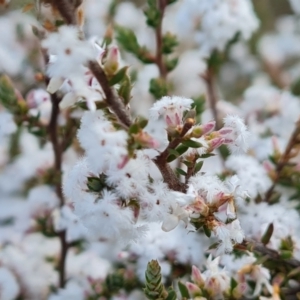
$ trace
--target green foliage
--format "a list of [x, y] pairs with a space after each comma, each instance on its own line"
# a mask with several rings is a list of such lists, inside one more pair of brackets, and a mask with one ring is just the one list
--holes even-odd
[[263, 236], [262, 235], [261, 242], [265, 245], [267, 245], [269, 242], [272, 236], [274, 230], [274, 226], [273, 223], [270, 223], [266, 231]]
[[14, 114], [19, 115], [26, 114], [28, 110], [28, 109], [27, 105], [25, 101], [20, 95], [18, 98], [15, 90], [8, 76], [4, 75], [0, 77], [0, 103], [7, 109]]
[[117, 32], [116, 38], [120, 45], [127, 51], [133, 54], [140, 60], [145, 64], [154, 62], [154, 58], [153, 57], [147, 48], [143, 46], [140, 46], [137, 40], [135, 33], [130, 29], [119, 26], [116, 26], [116, 34]]
[[172, 58], [174, 59], [165, 60], [165, 66], [168, 72], [170, 72], [174, 69], [175, 69], [177, 65], [179, 60], [177, 59], [179, 58]]
[[165, 54], [169, 54], [173, 53], [174, 49], [178, 44], [178, 41], [176, 35], [174, 35], [169, 32], [167, 32], [162, 38], [162, 53]]
[[157, 0], [147, 0], [147, 3], [148, 5], [144, 12], [144, 13], [146, 17], [146, 22], [148, 26], [155, 28], [160, 24], [161, 18], [161, 13], [158, 7], [157, 6]]
[[153, 260], [148, 263], [147, 268], [145, 274], [146, 282], [146, 286], [144, 290], [145, 296], [146, 294], [147, 299], [155, 300], [160, 299], [165, 299], [168, 297], [168, 293], [162, 283], [161, 268], [157, 260]]
[[190, 299], [190, 296], [187, 288], [186, 285], [179, 281], [178, 283], [178, 287], [180, 292], [183, 299], [185, 298], [186, 299]]
[[155, 99], [159, 99], [168, 94], [168, 85], [166, 81], [164, 79], [160, 78], [154, 78], [150, 80], [150, 84], [149, 91], [155, 98]]
[[128, 66], [126, 66], [122, 68], [109, 80], [109, 85], [112, 86], [119, 83], [123, 80], [125, 79], [127, 70], [128, 68]]
[[106, 183], [106, 178], [107, 176], [103, 174], [100, 174], [99, 177], [88, 177], [87, 183], [87, 187], [88, 187], [90, 191], [99, 193], [105, 188], [109, 189], [109, 187]]
[[[123, 101], [126, 106], [130, 101], [131, 97], [131, 95], [132, 85], [129, 76], [126, 75], [126, 72], [123, 78], [122, 77], [122, 82], [119, 89], [118, 90], [118, 94]], [[122, 70], [121, 68], [120, 72]], [[118, 74], [117, 72], [116, 76]]]

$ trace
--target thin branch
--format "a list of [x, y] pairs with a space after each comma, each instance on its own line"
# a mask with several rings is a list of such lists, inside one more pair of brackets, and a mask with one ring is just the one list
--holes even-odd
[[211, 111], [212, 111], [214, 119], [216, 122], [216, 130], [218, 130], [222, 127], [221, 126], [219, 119], [217, 107], [218, 98], [217, 96], [215, 84], [215, 75], [212, 69], [207, 69], [206, 73], [202, 75], [201, 76], [204, 81], [205, 81], [207, 90], [207, 97]]
[[284, 263], [284, 264], [288, 265], [293, 268], [295, 268], [300, 267], [300, 261], [297, 260], [292, 258], [290, 259], [285, 259], [281, 258], [280, 254], [275, 250], [267, 248], [265, 245], [259, 242], [252, 240], [245, 240], [241, 245], [237, 245], [237, 249], [240, 246], [245, 247], [245, 249], [249, 249], [249, 247], [252, 252], [256, 252], [269, 257], [268, 258], [276, 262]]
[[182, 141], [185, 135], [194, 124], [193, 122], [186, 122], [183, 127], [179, 137], [174, 139], [175, 140], [171, 141], [164, 151], [157, 157], [153, 160], [161, 172], [164, 179], [167, 183], [170, 189], [172, 189], [176, 191], [185, 192], [186, 190], [186, 184], [182, 183], [177, 177], [167, 162], [167, 158], [169, 154], [169, 150], [171, 149], [175, 149]]
[[162, 23], [166, 6], [167, 6], [166, 0], [157, 0], [158, 7], [160, 11], [160, 14], [158, 26], [157, 26], [155, 31], [156, 43], [156, 57], [155, 62], [158, 67], [161, 78], [166, 79], [167, 73], [166, 67], [163, 60], [162, 47], [163, 46], [162, 41]]
[[288, 163], [291, 158], [293, 157], [293, 153], [292, 152], [297, 144], [300, 144], [300, 119], [299, 119], [296, 124], [294, 131], [291, 136], [287, 146], [284, 152], [281, 156], [275, 170], [276, 176], [274, 180], [272, 185], [266, 193], [265, 200], [265, 202], [269, 202], [275, 188], [279, 181], [281, 177], [282, 172], [284, 168]]
[[130, 117], [125, 107], [124, 103], [122, 103], [120, 99], [116, 96], [114, 92], [109, 85], [108, 79], [107, 78], [103, 70], [99, 64], [95, 61], [90, 61], [89, 63], [89, 67], [95, 77], [101, 86], [106, 97], [106, 101], [109, 106], [121, 122], [128, 127], [132, 124]]
[[76, 25], [77, 23], [76, 11], [78, 7], [82, 2], [82, 0], [51, 0], [54, 2], [52, 2], [55, 7], [59, 12], [64, 19], [67, 24], [70, 25]]

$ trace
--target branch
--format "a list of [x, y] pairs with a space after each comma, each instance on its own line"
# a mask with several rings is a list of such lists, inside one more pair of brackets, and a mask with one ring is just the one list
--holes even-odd
[[124, 104], [121, 101], [115, 94], [114, 92], [109, 85], [109, 83], [105, 74], [103, 70], [99, 64], [95, 61], [90, 61], [89, 63], [89, 67], [95, 77], [101, 86], [106, 97], [106, 101], [109, 106], [121, 122], [128, 127], [130, 126], [132, 122]]
[[179, 137], [170, 142], [166, 149], [157, 157], [153, 160], [161, 172], [164, 179], [167, 183], [170, 189], [172, 189], [176, 191], [185, 192], [186, 190], [186, 184], [182, 183], [177, 177], [167, 162], [167, 158], [169, 154], [169, 150], [171, 149], [175, 149], [182, 141], [185, 135], [190, 129], [194, 124], [194, 120], [189, 121], [189, 118], [186, 123], [184, 125], [181, 132]]
[[213, 114], [213, 116], [216, 122], [216, 130], [218, 130], [221, 128], [220, 121], [218, 115], [217, 104], [218, 100], [215, 88], [215, 81], [214, 74], [212, 69], [207, 69], [206, 73], [200, 76], [205, 81], [207, 90], [207, 98], [211, 109]]
[[55, 7], [59, 12], [65, 21], [67, 25], [76, 25], [77, 23], [76, 11], [78, 7], [82, 2], [82, 0], [51, 0], [54, 2], [52, 2]]
[[290, 159], [294, 156], [292, 152], [296, 145], [300, 143], [300, 119], [296, 122], [296, 126], [291, 136], [287, 146], [284, 152], [281, 156], [275, 170], [276, 174], [276, 176], [272, 185], [266, 193], [265, 200], [267, 202], [269, 202], [273, 192], [276, 186], [280, 179], [281, 175], [282, 172], [284, 168], [288, 163]]
[[[267, 248], [263, 243], [257, 242], [253, 240], [246, 240], [240, 245], [243, 246], [249, 249], [249, 247], [252, 252], [255, 252], [268, 256], [271, 260], [289, 265], [290, 267], [295, 268], [300, 267], [300, 261], [297, 260], [292, 258], [290, 259], [285, 259], [281, 258], [279, 253], [275, 250]], [[239, 244], [237, 247], [238, 248]]]
[[162, 49], [162, 23], [164, 15], [164, 12], [167, 5], [166, 0], [156, 0], [158, 1], [158, 5], [160, 12], [159, 22], [157, 27], [156, 28], [155, 32], [156, 42], [156, 57], [155, 62], [158, 67], [161, 78], [166, 79], [167, 73], [167, 71], [163, 60]]

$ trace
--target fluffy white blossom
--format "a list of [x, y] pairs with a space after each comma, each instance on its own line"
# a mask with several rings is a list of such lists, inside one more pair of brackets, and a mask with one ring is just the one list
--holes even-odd
[[247, 0], [241, 0], [237, 1], [233, 0], [210, 0], [199, 1], [195, 0], [184, 0], [179, 15], [179, 19], [180, 25], [185, 22], [184, 28], [191, 27], [196, 26], [193, 24], [198, 24], [200, 30], [196, 31], [196, 40], [199, 44], [202, 55], [209, 56], [214, 49], [222, 51], [224, 50], [227, 43], [234, 38], [235, 34], [239, 33], [243, 39], [249, 39], [254, 31], [258, 28], [259, 22], [253, 10], [251, 1]]
[[20, 287], [15, 276], [14, 275], [10, 270], [4, 267], [0, 267], [0, 298], [3, 300], [11, 300], [16, 299], [20, 291]]
[[78, 132], [78, 138], [83, 148], [85, 149], [89, 166], [93, 172], [97, 174], [102, 173], [110, 167], [115, 166], [121, 169], [127, 159], [127, 148], [126, 150], [128, 134], [123, 129], [116, 130], [111, 123], [106, 118], [101, 110], [94, 112], [85, 112], [81, 121], [81, 126]]
[[0, 114], [0, 138], [2, 138], [15, 132], [17, 128], [17, 127], [13, 119], [13, 114], [12, 116], [9, 112], [3, 111], [1, 111]]
[[166, 127], [171, 127], [169, 126], [175, 127], [183, 124], [183, 115], [184, 111], [189, 110], [193, 101], [190, 99], [185, 98], [176, 96], [170, 97], [166, 96], [161, 99], [155, 102], [153, 106], [150, 110], [150, 117], [156, 120], [160, 117], [164, 119]]
[[219, 131], [221, 135], [225, 140], [225, 144], [227, 144], [230, 150], [234, 153], [242, 151], [247, 151], [248, 147], [249, 131], [248, 131], [246, 126], [243, 121], [240, 117], [231, 115], [227, 115], [224, 119], [224, 127], [221, 129]]

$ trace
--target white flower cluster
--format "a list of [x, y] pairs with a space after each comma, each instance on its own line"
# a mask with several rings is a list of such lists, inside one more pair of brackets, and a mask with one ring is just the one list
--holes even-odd
[[197, 30], [195, 39], [199, 44], [201, 53], [205, 57], [209, 56], [213, 50], [218, 50], [223, 51], [229, 41], [233, 39], [236, 34], [239, 33], [243, 39], [249, 39], [254, 31], [258, 28], [259, 22], [253, 10], [252, 4], [250, 0], [206, 0], [202, 1], [192, 0], [184, 0], [178, 16], [180, 25], [187, 22], [192, 28], [194, 22], [198, 23], [199, 30]]

